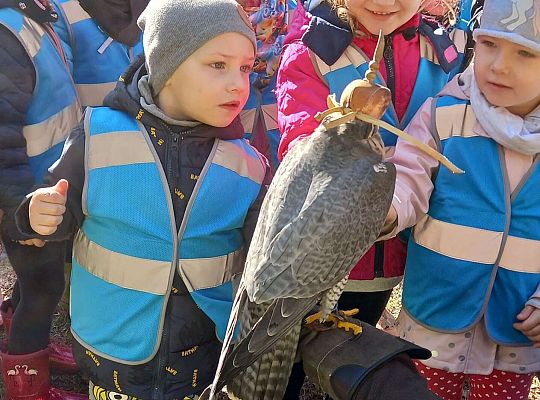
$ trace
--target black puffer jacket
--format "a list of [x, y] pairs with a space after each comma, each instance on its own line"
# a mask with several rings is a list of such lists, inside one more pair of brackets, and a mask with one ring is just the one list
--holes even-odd
[[[34, 66], [25, 49], [19, 40], [7, 27], [0, 25], [0, 161], [0, 208], [6, 213], [2, 227], [5, 234], [11, 238], [17, 236], [12, 223], [12, 212], [22, 199], [31, 189], [34, 183], [34, 177], [30, 168], [26, 148], [26, 141], [23, 134], [27, 111], [32, 98], [36, 77]], [[9, 0], [0, 0], [0, 9], [14, 7], [14, 2]]]
[[[96, 384], [106, 389], [126, 394], [147, 400], [152, 399], [182, 399], [186, 396], [200, 392], [212, 381], [221, 346], [215, 334], [215, 325], [195, 304], [177, 273], [168, 305], [161, 345], [156, 357], [147, 364], [136, 366], [121, 365], [90, 354], [79, 344], [74, 344], [74, 355], [83, 372]], [[181, 223], [185, 209], [196, 182], [190, 176], [199, 175], [210, 153], [215, 138], [230, 139], [243, 137], [243, 130], [238, 118], [228, 128], [218, 128], [202, 125], [192, 128], [168, 124], [145, 110], [141, 120], [150, 133], [155, 128], [156, 135], [151, 138], [167, 176], [176, 217], [177, 228]], [[46, 239], [62, 240], [72, 236], [82, 223], [81, 195], [84, 182], [84, 129], [81, 125], [70, 135], [61, 158], [46, 179], [52, 184], [63, 177], [69, 181], [67, 212], [62, 223], [56, 233]], [[124, 79], [105, 100], [105, 105], [126, 112], [135, 117], [141, 109], [137, 81], [146, 74], [143, 58], [139, 58], [125, 73]], [[244, 237], [247, 245], [250, 241], [266, 189], [264, 185], [257, 200], [248, 214], [244, 228]], [[18, 223], [23, 231], [31, 232], [28, 222], [26, 201], [18, 212]], [[174, 188], [183, 187], [184, 198], [174, 195]]]

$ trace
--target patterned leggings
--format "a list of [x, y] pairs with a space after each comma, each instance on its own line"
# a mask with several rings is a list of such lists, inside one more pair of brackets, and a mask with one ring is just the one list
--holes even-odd
[[415, 362], [418, 370], [427, 380], [429, 389], [444, 400], [461, 400], [462, 393], [465, 379], [468, 380], [470, 388], [468, 398], [469, 400], [480, 399], [513, 400], [527, 400], [534, 374], [519, 374], [495, 370], [489, 375], [468, 374], [460, 373], [451, 373], [440, 369], [428, 367], [419, 362]]
[[[135, 397], [107, 390], [100, 387], [96, 385], [90, 381], [89, 384], [89, 400], [139, 400]], [[182, 400], [198, 400], [198, 396], [187, 396]]]

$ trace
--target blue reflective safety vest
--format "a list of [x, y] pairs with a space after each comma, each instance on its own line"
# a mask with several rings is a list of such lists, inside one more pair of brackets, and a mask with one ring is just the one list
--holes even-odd
[[59, 14], [59, 20], [55, 25], [55, 29], [64, 43], [68, 59], [72, 65], [73, 77], [82, 106], [101, 106], [106, 95], [115, 88], [117, 82], [121, 75], [136, 57], [143, 52], [142, 45], [142, 32], [140, 42], [134, 47], [130, 47], [110, 38], [96, 23], [80, 5], [77, 0], [54, 0]]
[[230, 140], [217, 139], [190, 198], [180, 230], [176, 233], [176, 224], [169, 189], [162, 166], [144, 126], [128, 114], [105, 107], [87, 108], [85, 120], [86, 148], [86, 179], [83, 194], [83, 209], [85, 220], [75, 238], [71, 287], [71, 308], [72, 330], [76, 339], [89, 350], [108, 359], [126, 364], [142, 364], [152, 359], [159, 348], [167, 304], [175, 271], [179, 274], [197, 305], [216, 325], [218, 337], [223, 338], [232, 304], [232, 277], [242, 272], [245, 259], [245, 251], [242, 230], [249, 209], [256, 199], [265, 175], [266, 165], [263, 159], [244, 139]]
[[[457, 66], [449, 72], [445, 72], [441, 66], [431, 43], [424, 35], [420, 35], [420, 50], [421, 58], [417, 78], [407, 111], [400, 122], [394, 108], [391, 104], [382, 118], [385, 122], [401, 129], [406, 127], [426, 99], [436, 94], [458, 73], [462, 62], [456, 62]], [[318, 56], [314, 53], [314, 66], [320, 73], [329, 87], [330, 93], [335, 94], [338, 101], [346, 86], [355, 79], [363, 79], [371, 61], [363, 51], [354, 45], [350, 45], [333, 65], [328, 65]], [[457, 29], [450, 33], [458, 51], [458, 59], [463, 60], [463, 53], [466, 41], [465, 33]], [[379, 131], [386, 146], [395, 146], [397, 139], [395, 135], [380, 127]], [[376, 79], [376, 83], [387, 86], [379, 72]]]
[[1, 8], [0, 13], [0, 24], [8, 29], [15, 35], [26, 50], [35, 67], [36, 81], [31, 102], [27, 111], [23, 134], [27, 142], [27, 152], [29, 159], [29, 163], [37, 183], [41, 183], [48, 169], [61, 155], [64, 143], [71, 130], [78, 124], [81, 116], [79, 103], [70, 73], [62, 56], [59, 52], [46, 27], [12, 8]]
[[418, 322], [433, 330], [454, 333], [467, 331], [484, 316], [488, 334], [495, 342], [505, 345], [530, 345], [528, 338], [512, 327], [517, 315], [540, 285], [540, 172], [539, 156], [514, 192], [510, 194], [503, 151], [495, 141], [476, 132], [477, 122], [469, 102], [448, 96], [437, 98], [436, 108], [433, 116], [442, 153], [467, 172], [456, 176], [443, 167], [438, 171], [428, 213], [414, 228], [409, 244], [403, 295], [403, 304], [408, 313]]

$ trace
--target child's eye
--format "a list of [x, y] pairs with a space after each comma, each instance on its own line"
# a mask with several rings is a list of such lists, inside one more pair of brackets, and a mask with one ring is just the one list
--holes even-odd
[[491, 41], [487, 40], [481, 40], [481, 44], [487, 47], [492, 47], [490, 48], [496, 47], [495, 43]]
[[214, 62], [216, 63], [211, 63], [210, 66], [215, 69], [224, 69], [225, 67], [225, 63], [223, 62]]
[[252, 65], [246, 65], [241, 67], [241, 71], [245, 73], [251, 73], [252, 71], [252, 67], [253, 69]]
[[525, 50], [519, 50], [518, 53], [521, 56], [527, 58], [535, 58], [536, 56], [536, 54], [534, 54]]

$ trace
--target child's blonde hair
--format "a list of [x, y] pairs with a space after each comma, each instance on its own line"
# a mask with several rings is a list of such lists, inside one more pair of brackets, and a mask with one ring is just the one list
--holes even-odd
[[356, 22], [352, 16], [348, 11], [345, 4], [345, 0], [326, 0], [332, 7], [332, 8], [336, 10], [336, 13], [340, 19], [349, 24], [354, 32], [356, 30], [355, 28]]

